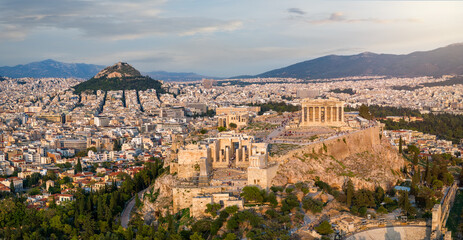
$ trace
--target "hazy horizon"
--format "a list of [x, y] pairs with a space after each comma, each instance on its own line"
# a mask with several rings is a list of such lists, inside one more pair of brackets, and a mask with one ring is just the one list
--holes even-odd
[[193, 72], [209, 76], [226, 77], [248, 74], [253, 75], [299, 62], [331, 54], [346, 55], [364, 52], [399, 54], [407, 54], [411, 52], [429, 50], [455, 43], [463, 42], [463, 33], [459, 30], [463, 22], [463, 17], [458, 10], [463, 8], [463, 1], [413, 1], [409, 2], [395, 1], [228, 1], [172, 1], [164, 0], [150, 1], [146, 0], [132, 1], [74, 1], [70, 0], [28, 1], [5, 0], [0, 3], [0, 42], [1, 66], [11, 66], [49, 59], [71, 63], [88, 63], [108, 66], [120, 61], [128, 62], [141, 71]]

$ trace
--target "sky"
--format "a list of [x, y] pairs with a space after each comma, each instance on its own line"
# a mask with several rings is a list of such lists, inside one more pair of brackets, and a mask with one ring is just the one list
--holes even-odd
[[120, 61], [127, 62], [141, 71], [193, 72], [209, 76], [226, 77], [248, 74], [252, 75], [330, 54], [347, 55], [366, 52], [402, 54], [439, 48], [450, 44], [463, 42], [463, 1], [404, 1], [296, 0], [99, 0], [0, 0], [0, 66], [11, 66], [49, 59], [65, 62], [111, 65]]

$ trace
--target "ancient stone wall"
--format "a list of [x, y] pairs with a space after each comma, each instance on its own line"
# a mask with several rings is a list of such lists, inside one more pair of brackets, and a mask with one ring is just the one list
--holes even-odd
[[173, 197], [173, 212], [175, 213], [182, 209], [191, 208], [193, 203], [192, 201], [193, 197], [204, 195], [209, 195], [215, 193], [227, 192], [228, 188], [226, 187], [214, 187], [210, 186], [206, 187], [182, 186], [177, 186], [172, 189]]
[[373, 189], [377, 186], [381, 186], [386, 189], [392, 186], [401, 176], [400, 169], [405, 164], [404, 160], [398, 153], [389, 143], [385, 137], [380, 138], [380, 127], [371, 127], [366, 129], [343, 135], [336, 136], [326, 140], [318, 142], [290, 151], [284, 155], [270, 158], [269, 162], [274, 161], [280, 163], [277, 175], [272, 182], [273, 185], [282, 185], [318, 178], [340, 189], [348, 178], [352, 180], [356, 188], [366, 188]]
[[436, 236], [437, 237], [448, 235], [450, 234], [445, 227], [451, 208], [453, 205], [457, 191], [458, 191], [458, 185], [455, 181], [447, 190], [445, 195], [439, 204], [435, 204], [432, 210], [432, 229]]
[[222, 186], [218, 187], [211, 186], [205, 187], [179, 186], [172, 188], [173, 202], [173, 214], [181, 210], [181, 209], [190, 208], [192, 216], [198, 218], [203, 217], [209, 215], [204, 212], [206, 209], [207, 204], [217, 203], [222, 205], [224, 207], [235, 205], [240, 209], [242, 209], [244, 204], [243, 199], [230, 195], [231, 188]]
[[338, 159], [342, 159], [347, 157], [353, 154], [371, 150], [373, 145], [380, 144], [380, 131], [379, 127], [371, 127], [371, 128], [360, 130], [356, 132], [344, 135], [323, 141], [312, 144], [307, 146], [302, 149], [297, 149], [289, 152], [285, 155], [291, 155], [309, 152], [309, 153], [322, 154], [332, 156]]
[[273, 178], [276, 176], [278, 168], [278, 164], [274, 164], [264, 168], [254, 167], [250, 167], [246, 170], [248, 170], [248, 185], [257, 185], [264, 189], [267, 189], [271, 187], [271, 183]]
[[205, 217], [206, 216], [210, 214], [206, 214], [205, 211], [207, 208], [207, 204], [211, 204], [213, 203], [212, 198], [212, 196], [197, 196], [192, 198], [192, 205], [191, 210], [190, 212], [192, 217], [197, 218]]
[[[187, 179], [198, 176], [200, 172], [201, 159], [210, 159], [209, 150], [208, 152], [207, 146], [193, 145], [189, 145], [179, 149], [178, 155], [178, 167], [177, 169], [179, 178]], [[206, 160], [206, 165], [210, 165], [210, 161]]]

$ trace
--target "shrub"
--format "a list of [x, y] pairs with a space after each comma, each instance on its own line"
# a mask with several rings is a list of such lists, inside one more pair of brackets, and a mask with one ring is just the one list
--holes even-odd
[[254, 186], [247, 186], [242, 189], [242, 191], [241, 196], [247, 201], [262, 203], [264, 199], [262, 193], [258, 187]]
[[216, 203], [212, 204], [207, 204], [206, 207], [207, 207], [205, 211], [206, 213], [210, 213], [213, 217], [216, 217], [217, 215], [217, 211], [221, 209], [223, 207], [220, 204]]
[[388, 212], [386, 208], [383, 207], [385, 206], [381, 206], [377, 209], [377, 213], [382, 214], [387, 214]]
[[299, 202], [296, 196], [294, 195], [288, 195], [282, 203], [282, 204], [281, 210], [284, 212], [288, 212], [292, 210], [294, 208], [299, 206]]
[[225, 208], [225, 211], [229, 214], [233, 214], [237, 212], [238, 211], [238, 207], [235, 205], [231, 206], [229, 206]]
[[315, 227], [315, 229], [319, 234], [324, 235], [328, 235], [334, 232], [331, 227], [331, 224], [327, 221], [323, 221], [319, 226]]
[[268, 203], [269, 202], [271, 206], [276, 207], [278, 204], [278, 202], [274, 193], [273, 192], [269, 194], [267, 198]]
[[294, 190], [294, 188], [290, 187], [289, 187], [285, 189], [285, 192], [288, 194], [292, 193]]
[[266, 211], [265, 214], [270, 218], [275, 218], [279, 216], [278, 212], [274, 209], [270, 209]]
[[359, 214], [358, 213], [358, 207], [356, 206], [352, 206], [350, 210], [351, 213], [355, 215]]
[[365, 216], [367, 212], [367, 208], [365, 207], [361, 207], [358, 211], [359, 215], [363, 217], [364, 216]]
[[273, 192], [277, 193], [275, 192], [281, 192], [285, 189], [283, 187], [279, 186], [273, 186], [270, 188]]
[[308, 210], [312, 212], [313, 213], [318, 213], [322, 211], [323, 209], [323, 203], [320, 201], [313, 199], [309, 197], [307, 197], [302, 200], [302, 207], [306, 210]]

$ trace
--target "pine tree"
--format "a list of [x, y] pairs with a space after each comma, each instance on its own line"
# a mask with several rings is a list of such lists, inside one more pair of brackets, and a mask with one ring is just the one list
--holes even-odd
[[13, 181], [11, 179], [10, 184], [10, 191], [13, 193], [15, 193], [15, 189]]
[[78, 204], [79, 208], [78, 209], [80, 214], [83, 214], [85, 210], [85, 199], [83, 197], [79, 197], [81, 198], [78, 198]]
[[415, 172], [412, 178], [412, 185], [418, 185], [420, 182], [420, 171], [419, 167], [416, 167], [414, 172]]
[[426, 168], [425, 172], [425, 176], [426, 184], [429, 186], [431, 183], [432, 175], [431, 177], [431, 172], [429, 166], [429, 160], [427, 160]]
[[56, 200], [53, 196], [52, 199], [52, 201], [50, 203], [49, 208], [56, 208], [57, 204], [56, 205]]
[[347, 206], [350, 207], [352, 205], [352, 201], [354, 193], [354, 186], [350, 178], [347, 182], [345, 191], [346, 195]]
[[399, 197], [399, 205], [405, 213], [408, 213], [410, 206], [411, 206], [409, 200], [409, 193], [406, 191], [402, 191]]
[[381, 186], [377, 186], [379, 187], [376, 187], [375, 192], [375, 200], [377, 204], [380, 204], [384, 199], [384, 194], [385, 194], [384, 190]]
[[104, 207], [103, 200], [101, 196], [99, 196], [97, 202], [97, 214], [98, 220], [103, 220], [105, 216], [104, 215]]
[[402, 148], [403, 142], [402, 138], [400, 135], [399, 142], [399, 153], [402, 153], [403, 152]]
[[364, 104], [362, 104], [359, 108], [359, 116], [368, 120], [371, 120], [372, 118], [372, 116], [369, 110], [369, 107]]
[[138, 209], [141, 205], [142, 207], [142, 203], [138, 195], [139, 194], [136, 194], [135, 199], [135, 205]]
[[113, 218], [111, 209], [106, 205], [105, 208], [105, 219], [110, 225], [112, 222], [112, 218]]
[[459, 179], [460, 186], [462, 186], [463, 184], [463, 167], [462, 167], [460, 172]]
[[78, 173], [82, 172], [82, 167], [81, 163], [80, 158], [79, 158], [77, 163], [75, 167], [75, 171]]
[[86, 209], [88, 212], [92, 212], [93, 208], [92, 206], [92, 202], [90, 197], [89, 196], [86, 200]]
[[418, 153], [415, 152], [414, 154], [413, 161], [412, 159], [413, 165], [417, 166], [415, 165], [417, 165], [419, 160], [418, 157]]
[[117, 199], [116, 194], [112, 193], [114, 194], [111, 194], [109, 207], [113, 212], [117, 206], [118, 202], [117, 204]]
[[412, 181], [411, 185], [410, 194], [416, 196], [418, 193], [419, 192], [418, 185], [420, 182], [420, 171], [419, 166], [415, 166], [414, 171], [413, 178], [412, 176]]
[[436, 164], [437, 163], [433, 163], [432, 169], [431, 172], [431, 178], [436, 178], [437, 180], [439, 173], [439, 169]]

